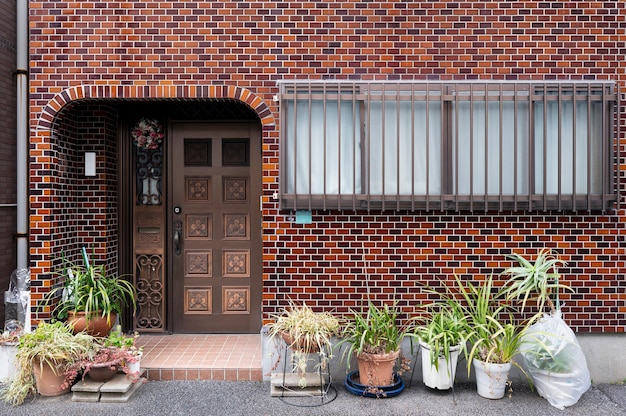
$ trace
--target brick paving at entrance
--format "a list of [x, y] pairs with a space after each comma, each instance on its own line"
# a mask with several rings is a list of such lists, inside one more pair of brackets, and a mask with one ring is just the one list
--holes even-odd
[[168, 335], [154, 335], [144, 334], [138, 338], [138, 344], [144, 346], [144, 355], [141, 362], [141, 367], [146, 370], [146, 379], [153, 381], [188, 380], [262, 381], [261, 354], [261, 337], [257, 334], [200, 335], [192, 334]]

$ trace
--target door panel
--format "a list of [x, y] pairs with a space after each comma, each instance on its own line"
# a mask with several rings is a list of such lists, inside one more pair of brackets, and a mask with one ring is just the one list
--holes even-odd
[[217, 332], [234, 333], [259, 332], [261, 324], [260, 318], [262, 279], [261, 214], [259, 204], [262, 186], [260, 128], [255, 124], [173, 123], [172, 132], [173, 139], [171, 173], [171, 242], [172, 330], [181, 333], [204, 333]]

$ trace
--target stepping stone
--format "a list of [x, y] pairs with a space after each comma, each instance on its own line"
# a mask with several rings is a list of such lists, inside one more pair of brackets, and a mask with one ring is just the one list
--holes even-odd
[[71, 387], [71, 391], [73, 392], [71, 400], [75, 402], [98, 402], [100, 398], [100, 388], [105, 384], [102, 382], [97, 382], [87, 378], [83, 381], [80, 381]]
[[132, 380], [128, 379], [124, 373], [118, 373], [113, 379], [105, 383], [100, 389], [100, 393], [118, 393], [123, 394], [130, 390], [133, 384]]
[[84, 381], [80, 381], [72, 387], [72, 401], [79, 402], [127, 402], [138, 388], [148, 380], [142, 377], [134, 382], [122, 373], [118, 373], [113, 379], [107, 382], [99, 382], [91, 380], [87, 377]]
[[122, 393], [116, 392], [106, 392], [101, 390], [100, 402], [115, 403], [123, 403], [127, 402], [130, 398], [146, 381], [146, 379], [142, 377], [134, 383], [131, 382], [131, 384], [128, 390]]

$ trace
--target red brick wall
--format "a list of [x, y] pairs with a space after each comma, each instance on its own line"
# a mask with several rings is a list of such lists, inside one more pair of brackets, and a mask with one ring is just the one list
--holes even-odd
[[15, 2], [1, 2], [0, 7], [0, 149], [0, 211], [0, 297], [0, 329], [3, 329], [5, 320], [4, 307], [4, 292], [8, 289], [9, 281], [11, 274], [16, 267], [16, 245], [14, 237], [16, 230], [16, 208], [9, 205], [16, 204], [16, 83], [14, 73], [16, 69], [16, 45]]
[[[65, 109], [58, 116], [57, 132], [53, 136], [48, 151], [44, 152], [46, 163], [31, 163], [31, 175], [35, 175], [31, 185], [31, 207], [33, 211], [42, 214], [31, 216], [31, 262], [40, 266], [39, 270], [32, 272], [39, 277], [33, 279], [33, 298], [39, 301], [50, 285], [55, 284], [60, 276], [54, 273], [61, 269], [63, 259], [82, 264], [81, 248], [86, 248], [90, 261], [99, 264], [106, 263], [110, 272], [116, 272], [117, 230], [117, 116], [106, 104], [78, 103]], [[88, 151], [95, 151], [97, 156], [96, 167], [98, 175], [92, 178], [84, 176], [84, 153]], [[37, 318], [45, 319], [49, 318], [47, 309], [35, 313]], [[45, 256], [37, 254], [43, 247], [50, 247], [49, 255]]]
[[[626, 219], [624, 210], [604, 213], [529, 212], [475, 214], [436, 212], [400, 213], [314, 212], [314, 225], [290, 224], [269, 197], [278, 187], [279, 128], [278, 110], [271, 98], [278, 92], [275, 81], [286, 78], [432, 79], [609, 79], [618, 81], [623, 90], [625, 80], [623, 58], [626, 54], [626, 3], [619, 1], [558, 2], [466, 1], [451, 2], [419, 1], [340, 2], [240, 1], [209, 2], [109, 1], [76, 2], [31, 1], [31, 126], [36, 126], [43, 109], [55, 95], [70, 87], [89, 84], [163, 87], [182, 85], [226, 85], [243, 87], [264, 99], [277, 121], [275, 129], [267, 125], [264, 131], [264, 316], [286, 303], [287, 296], [314, 302], [321, 307], [344, 312], [369, 292], [381, 300], [400, 298], [404, 304], [411, 304], [422, 296], [417, 284], [458, 273], [468, 275], [496, 273], [508, 265], [504, 256], [515, 250], [532, 256], [542, 246], [556, 247], [570, 264], [562, 272], [575, 289], [564, 310], [566, 319], [579, 331], [623, 332], [625, 327], [623, 230]], [[52, 134], [40, 129], [32, 136], [33, 150], [31, 154], [32, 175], [43, 178], [52, 161], [44, 154]], [[31, 239], [36, 273], [42, 273], [55, 244], [35, 234]], [[39, 181], [31, 201], [36, 205], [46, 192]], [[32, 222], [32, 226], [52, 232], [52, 221]], [[622, 95], [620, 105], [622, 132], [626, 130], [626, 112]], [[620, 144], [622, 165], [626, 151], [623, 138]], [[619, 172], [620, 187], [624, 193], [624, 172]]]

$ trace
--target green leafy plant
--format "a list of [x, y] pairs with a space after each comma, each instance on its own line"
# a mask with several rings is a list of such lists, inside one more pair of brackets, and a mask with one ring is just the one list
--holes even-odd
[[461, 350], [465, 350], [466, 338], [468, 332], [467, 319], [460, 304], [455, 301], [449, 300], [441, 304], [438, 303], [430, 305], [426, 308], [429, 312], [427, 318], [423, 318], [417, 319], [425, 323], [415, 327], [414, 332], [406, 334], [417, 339], [428, 347], [431, 365], [439, 370], [439, 358], [443, 357], [446, 363], [450, 363], [450, 349], [458, 346]]
[[[559, 282], [560, 276], [557, 269], [567, 264], [558, 257], [557, 253], [552, 250], [544, 248], [538, 254], [534, 262], [517, 253], [510, 255], [509, 258], [518, 262], [518, 266], [513, 266], [504, 270], [502, 274], [511, 276], [505, 285], [504, 295], [509, 299], [516, 299], [522, 301], [522, 309], [524, 309], [529, 300], [536, 300], [539, 312], [543, 310], [546, 304], [552, 312], [560, 308], [558, 293], [560, 289], [572, 291], [570, 287]], [[556, 297], [556, 306], [550, 297], [554, 294]]]
[[127, 335], [122, 332], [121, 325], [116, 325], [109, 334], [109, 336], [103, 339], [103, 347], [114, 347], [129, 353], [131, 362], [136, 361], [136, 357], [140, 355], [143, 351], [143, 346], [137, 346], [137, 340], [140, 334], [136, 331], [131, 335]]
[[471, 347], [466, 355], [468, 375], [470, 373], [472, 361], [475, 358], [481, 361], [500, 364], [510, 362], [525, 373], [523, 369], [512, 358], [519, 352], [525, 331], [539, 317], [539, 313], [530, 319], [520, 323], [516, 323], [514, 317], [515, 310], [503, 297], [504, 289], [496, 289], [492, 275], [484, 280], [476, 283], [462, 281], [459, 277], [455, 276], [456, 287], [452, 288], [446, 286], [447, 292], [444, 297], [450, 300], [460, 300], [467, 323], [466, 339], [470, 342]]
[[73, 334], [71, 328], [60, 322], [54, 323], [41, 323], [33, 332], [24, 334], [20, 339], [16, 355], [16, 363], [17, 371], [2, 394], [4, 400], [14, 406], [22, 404], [28, 394], [36, 392], [36, 383], [33, 374], [33, 367], [48, 365], [55, 370], [56, 374], [65, 373], [65, 383], [70, 385], [78, 374], [72, 368], [75, 363], [93, 357], [99, 347], [93, 337], [85, 333]]
[[133, 284], [121, 277], [107, 274], [104, 265], [95, 266], [87, 264], [82, 266], [64, 259], [62, 272], [54, 273], [62, 278], [64, 284], [51, 290], [46, 297], [45, 305], [47, 305], [60, 294], [61, 298], [56, 305], [52, 315], [59, 320], [65, 320], [71, 311], [84, 312], [87, 319], [99, 314], [109, 322], [112, 314], [119, 314], [124, 306], [132, 303], [133, 309], [136, 305], [136, 292]]
[[349, 356], [365, 353], [375, 354], [388, 353], [399, 350], [401, 343], [405, 336], [407, 331], [406, 329], [401, 329], [398, 325], [398, 313], [396, 307], [391, 307], [386, 304], [382, 307], [378, 307], [370, 301], [366, 312], [360, 313], [353, 310], [353, 322], [348, 323], [344, 331], [345, 337], [341, 340], [339, 344], [348, 344], [349, 348], [343, 353]]

